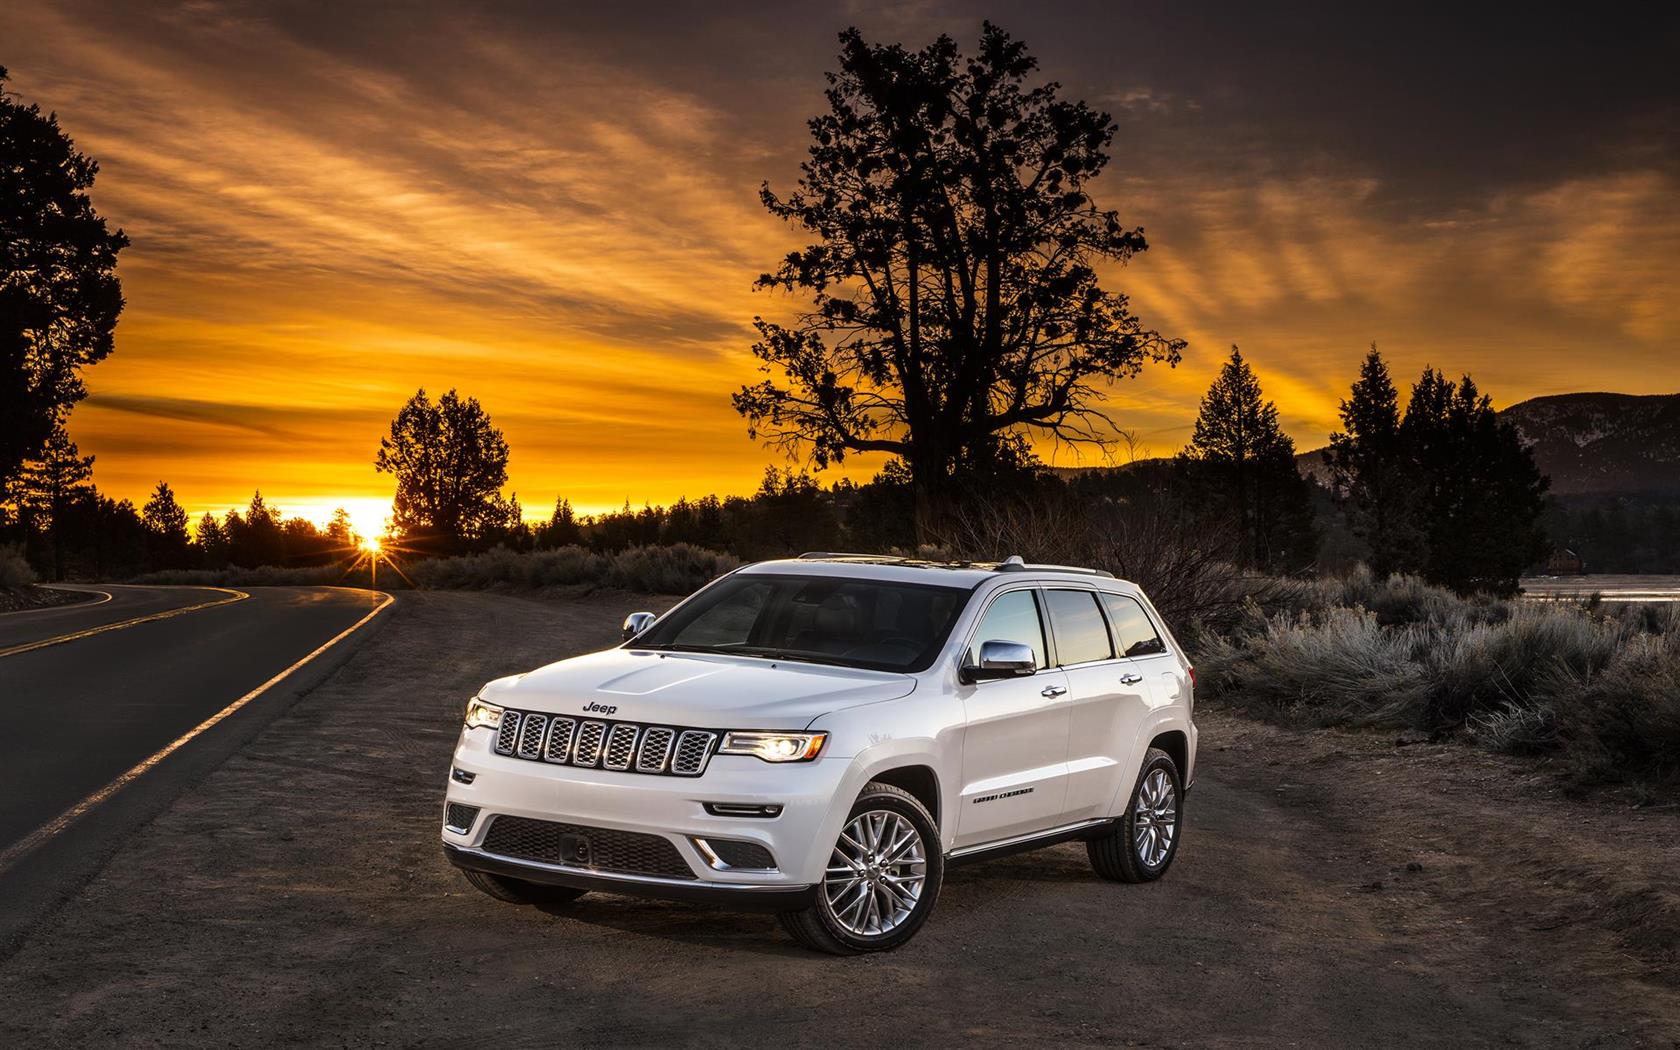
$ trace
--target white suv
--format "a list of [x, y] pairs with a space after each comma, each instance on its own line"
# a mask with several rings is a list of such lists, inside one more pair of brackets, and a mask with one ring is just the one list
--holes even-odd
[[632, 614], [623, 645], [491, 682], [469, 702], [448, 782], [443, 833], [444, 853], [479, 890], [511, 903], [561, 903], [593, 890], [692, 900], [776, 913], [801, 944], [837, 953], [890, 949], [908, 940], [931, 913], [946, 866], [1076, 839], [1084, 841], [1097, 875], [1129, 883], [1157, 879], [1169, 868], [1182, 837], [1183, 800], [1194, 773], [1193, 669], [1139, 588], [1102, 572], [1022, 563], [948, 565], [869, 556], [813, 554], [743, 567], [706, 586], [663, 615]]

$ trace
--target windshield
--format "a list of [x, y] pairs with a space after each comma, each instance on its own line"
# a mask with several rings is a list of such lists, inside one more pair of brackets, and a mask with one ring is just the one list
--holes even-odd
[[637, 649], [724, 653], [901, 672], [923, 671], [935, 660], [968, 596], [968, 590], [956, 587], [841, 578], [772, 574], [735, 574], [715, 583], [657, 622], [632, 644]]

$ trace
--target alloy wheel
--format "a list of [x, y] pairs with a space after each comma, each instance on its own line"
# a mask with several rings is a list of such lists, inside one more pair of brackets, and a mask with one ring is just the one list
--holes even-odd
[[911, 916], [920, 900], [927, 873], [926, 845], [916, 827], [904, 816], [888, 810], [871, 810], [855, 816], [841, 833], [831, 855], [823, 885], [824, 902], [832, 918], [847, 931], [857, 936], [877, 936], [891, 932]]
[[1166, 769], [1155, 768], [1147, 774], [1136, 798], [1133, 817], [1134, 846], [1139, 861], [1150, 869], [1158, 867], [1165, 861], [1172, 847], [1178, 819], [1176, 789]]

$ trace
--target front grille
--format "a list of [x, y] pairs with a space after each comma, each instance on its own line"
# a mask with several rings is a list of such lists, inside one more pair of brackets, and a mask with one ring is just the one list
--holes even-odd
[[757, 843], [737, 840], [706, 839], [707, 844], [718, 859], [732, 868], [747, 869], [772, 869], [776, 866], [774, 858], [767, 848]]
[[670, 763], [672, 772], [681, 775], [700, 775], [711, 753], [716, 734], [698, 730], [686, 730], [681, 733], [677, 740], [675, 753]]
[[663, 836], [504, 815], [493, 816], [481, 847], [487, 852], [507, 857], [607, 872], [695, 880], [695, 874], [671, 842]]
[[470, 831], [479, 811], [479, 807], [470, 806], [458, 803], [448, 803], [446, 807], [445, 824], [451, 829], [464, 833]]
[[644, 726], [636, 723], [589, 720], [509, 709], [504, 712], [494, 747], [496, 754], [529, 760], [625, 772], [696, 777], [704, 773], [720, 736], [713, 731], [666, 726]]
[[581, 766], [594, 766], [598, 764], [602, 743], [606, 728], [605, 724], [600, 722], [585, 722], [580, 729], [574, 759], [575, 764]]

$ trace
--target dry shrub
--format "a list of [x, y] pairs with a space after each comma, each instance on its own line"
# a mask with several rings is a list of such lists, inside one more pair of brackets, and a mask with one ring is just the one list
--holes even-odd
[[1203, 639], [1196, 657], [1203, 696], [1312, 724], [1410, 726], [1441, 734], [1463, 733], [1482, 746], [1505, 753], [1553, 755], [1577, 780], [1680, 784], [1680, 608], [1464, 599], [1403, 576], [1380, 582], [1365, 574], [1310, 584], [1295, 609], [1269, 615], [1254, 606], [1220, 636]]
[[148, 573], [132, 578], [129, 582], [142, 584], [239, 587], [252, 586], [314, 586], [339, 584], [344, 582], [345, 570], [343, 566], [328, 565], [303, 567], [262, 566], [254, 568], [228, 567], [221, 569], [165, 570]]
[[415, 586], [430, 589], [540, 588], [583, 584], [662, 594], [687, 594], [741, 564], [729, 555], [681, 543], [669, 546], [633, 547], [615, 554], [600, 554], [576, 545], [522, 553], [499, 547], [482, 553], [418, 562], [406, 569]]
[[36, 581], [36, 574], [25, 557], [22, 548], [17, 545], [2, 545], [0, 549], [0, 589], [18, 590], [31, 585]]

